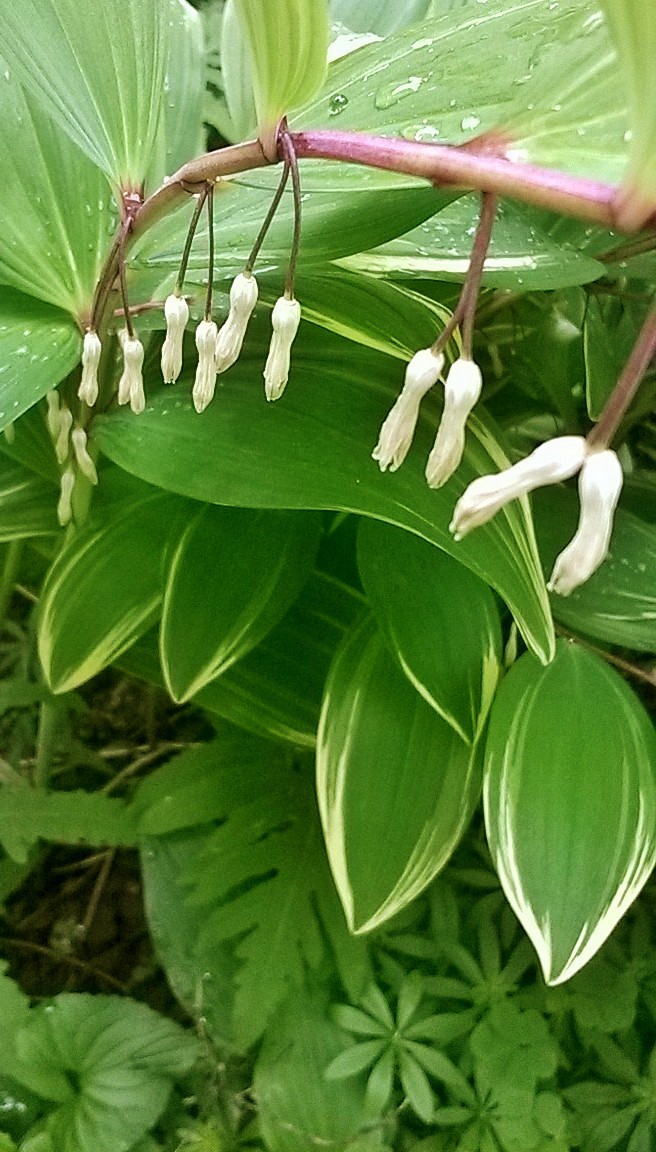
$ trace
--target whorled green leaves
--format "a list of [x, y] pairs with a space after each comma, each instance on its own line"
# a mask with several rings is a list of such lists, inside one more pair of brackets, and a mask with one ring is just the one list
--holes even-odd
[[636, 696], [616, 672], [583, 648], [559, 640], [555, 660], [545, 669], [528, 653], [519, 660], [503, 682], [493, 704], [485, 756], [484, 787], [485, 821], [490, 848], [506, 896], [534, 945], [548, 984], [565, 982], [594, 956], [645, 884], [656, 861], [656, 736], [650, 720]]
[[526, 506], [517, 502], [505, 509], [490, 523], [456, 545], [448, 529], [455, 501], [469, 479], [505, 466], [507, 460], [482, 414], [471, 419], [463, 465], [455, 478], [439, 491], [429, 491], [422, 472], [436, 431], [439, 397], [426, 399], [411, 454], [395, 475], [382, 475], [370, 456], [378, 431], [399, 390], [403, 375], [396, 360], [306, 325], [295, 342], [291, 379], [282, 401], [270, 406], [262, 402], [261, 375], [269, 334], [255, 323], [248, 334], [248, 349], [228, 374], [212, 405], [199, 417], [182, 391], [160, 390], [140, 418], [121, 412], [98, 421], [100, 447], [122, 467], [158, 486], [210, 503], [273, 508], [330, 508], [361, 512], [406, 528], [455, 556], [496, 589], [511, 608], [529, 644], [547, 660], [552, 652], [553, 634]]
[[326, 687], [317, 741], [317, 795], [329, 861], [350, 929], [355, 932], [371, 931], [401, 910], [425, 888], [449, 859], [471, 816], [480, 791], [480, 766], [475, 747], [465, 743], [449, 724], [419, 694], [394, 661], [374, 623], [368, 617], [348, 634], [335, 658]]
[[162, 110], [162, 94], [168, 58], [170, 6], [161, 0], [124, 0], [119, 4], [109, 3], [80, 5], [76, 0], [27, 0], [4, 11], [2, 49], [8, 64], [45, 111], [107, 176], [124, 190], [137, 190], [142, 184], [156, 151], [158, 127]]

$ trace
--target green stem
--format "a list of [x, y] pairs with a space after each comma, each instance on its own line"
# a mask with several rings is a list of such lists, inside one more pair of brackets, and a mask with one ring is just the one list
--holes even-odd
[[14, 540], [7, 543], [0, 579], [0, 627], [4, 623], [15, 585], [21, 558], [23, 545], [23, 540]]
[[40, 706], [35, 763], [33, 771], [33, 784], [35, 788], [46, 788], [49, 782], [51, 767], [53, 760], [59, 723], [60, 705], [50, 700], [43, 700]]

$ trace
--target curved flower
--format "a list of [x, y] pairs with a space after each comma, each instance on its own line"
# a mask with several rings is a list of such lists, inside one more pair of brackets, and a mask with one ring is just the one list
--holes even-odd
[[161, 358], [161, 367], [164, 383], [174, 383], [180, 374], [182, 367], [184, 332], [189, 319], [189, 307], [184, 297], [172, 294], [166, 298], [164, 309], [167, 326], [166, 336], [162, 347]]
[[240, 354], [248, 323], [258, 298], [258, 288], [256, 278], [250, 273], [240, 273], [234, 280], [230, 289], [230, 308], [228, 316], [218, 333], [215, 353], [218, 373], [222, 373], [235, 363]]
[[78, 390], [78, 398], [91, 407], [95, 404], [98, 396], [98, 371], [102, 350], [101, 341], [95, 331], [89, 329], [84, 336], [82, 356], [82, 371], [80, 384]]
[[300, 323], [301, 311], [300, 305], [296, 299], [284, 297], [279, 298], [274, 306], [271, 319], [273, 332], [264, 372], [266, 398], [270, 401], [277, 400], [283, 393], [287, 383], [290, 369], [291, 347]]
[[417, 352], [407, 365], [403, 389], [381, 427], [378, 442], [371, 457], [378, 462], [381, 471], [396, 471], [404, 461], [411, 444], [419, 414], [419, 409], [422, 398], [435, 384], [439, 378], [444, 364], [444, 357], [442, 353], [435, 354], [430, 347]]
[[194, 406], [198, 413], [202, 413], [212, 400], [215, 390], [217, 371], [215, 355], [217, 332], [217, 326], [213, 321], [204, 320], [199, 323], [196, 331], [195, 340], [199, 358], [192, 394]]
[[556, 559], [551, 577], [547, 586], [550, 591], [566, 596], [583, 583], [596, 571], [607, 555], [612, 531], [613, 517], [623, 483], [623, 473], [617, 454], [609, 449], [590, 453], [582, 467], [579, 479], [580, 517], [577, 530], [571, 541]]
[[430, 487], [439, 488], [450, 478], [460, 465], [464, 449], [466, 421], [481, 393], [482, 379], [479, 367], [471, 360], [460, 358], [453, 363], [446, 377], [444, 408], [434, 445], [428, 460], [426, 470], [426, 478]]
[[123, 371], [118, 384], [118, 404], [122, 405], [129, 402], [132, 410], [135, 414], [140, 414], [145, 409], [145, 396], [143, 382], [142, 369], [144, 357], [144, 346], [135, 334], [132, 338], [125, 330], [118, 334], [123, 352]]
[[565, 480], [577, 473], [583, 465], [588, 451], [585, 439], [579, 436], [565, 436], [550, 440], [539, 446], [527, 457], [511, 467], [497, 474], [480, 477], [469, 485], [456, 505], [450, 529], [457, 541], [473, 529], [487, 522], [508, 502], [538, 487]]
[[95, 464], [88, 451], [87, 444], [87, 435], [85, 430], [81, 426], [77, 426], [72, 432], [71, 439], [76, 461], [80, 472], [95, 486], [98, 482], [98, 478]]

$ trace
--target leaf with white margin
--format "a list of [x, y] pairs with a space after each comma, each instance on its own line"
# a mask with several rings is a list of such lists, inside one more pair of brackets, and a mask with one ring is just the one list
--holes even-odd
[[330, 865], [351, 932], [368, 932], [383, 924], [418, 896], [447, 863], [470, 819], [480, 793], [480, 764], [476, 749], [465, 743], [445, 720], [418, 694], [396, 664], [374, 622], [368, 617], [348, 633], [333, 662], [326, 689], [317, 740], [317, 797]]
[[554, 985], [568, 980], [595, 955], [645, 884], [656, 861], [656, 736], [649, 718], [635, 695], [616, 672], [583, 648], [560, 639], [554, 661], [544, 668], [530, 653], [520, 658], [503, 682], [492, 707], [484, 774], [484, 808], [488, 842], [505, 894], [536, 949], [547, 984]]

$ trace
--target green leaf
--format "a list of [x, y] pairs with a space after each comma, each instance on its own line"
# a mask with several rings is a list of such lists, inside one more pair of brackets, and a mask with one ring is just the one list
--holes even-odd
[[[493, 521], [456, 545], [448, 529], [456, 497], [474, 476], [508, 466], [506, 459], [482, 415], [471, 418], [464, 462], [456, 477], [440, 490], [429, 490], [422, 474], [439, 418], [433, 396], [424, 407], [412, 450], [403, 468], [393, 475], [382, 475], [370, 457], [381, 424], [398, 393], [403, 377], [395, 360], [312, 328], [299, 334], [294, 350], [291, 379], [283, 399], [276, 405], [264, 405], [257, 384], [268, 340], [256, 324], [247, 351], [226, 378], [226, 387], [200, 419], [185, 396], [161, 389], [139, 420], [121, 412], [98, 419], [98, 440], [103, 450], [126, 470], [163, 487], [207, 502], [251, 507], [328, 508], [363, 512], [410, 530], [446, 550], [493, 586], [508, 603], [528, 643], [547, 660], [552, 652], [553, 637], [526, 504], [516, 502], [504, 509]], [[212, 459], [211, 470], [203, 462]]]
[[71, 844], [84, 843], [96, 846], [105, 845], [133, 846], [136, 842], [136, 825], [130, 816], [123, 801], [96, 793], [89, 793], [79, 790], [68, 792], [53, 792], [6, 786], [0, 788], [0, 842], [8, 854], [20, 864], [27, 860], [29, 849], [40, 839]]
[[16, 78], [0, 58], [4, 78], [0, 91], [0, 168], [4, 175], [0, 187], [0, 215], [4, 223], [0, 235], [0, 281], [63, 309], [82, 319], [90, 307], [95, 284], [117, 224], [117, 209], [106, 178], [39, 105], [37, 101], [23, 91]]
[[[179, 862], [174, 891], [169, 896], [165, 915], [156, 916], [151, 926], [157, 940], [167, 922], [178, 924], [177, 907], [191, 906], [197, 921], [195, 938], [175, 943], [178, 965], [181, 947], [191, 954], [187, 969], [201, 958], [206, 967], [196, 968], [198, 981], [207, 970], [210, 982], [228, 946], [239, 966], [234, 979], [231, 1037], [241, 1047], [247, 1048], [260, 1037], [288, 991], [303, 984], [306, 965], [315, 969], [326, 960], [328, 938], [340, 973], [358, 998], [369, 974], [366, 946], [350, 938], [336, 898], [322, 844], [311, 776], [306, 765], [298, 769], [284, 751], [272, 748], [252, 760], [247, 772], [235, 771], [231, 759], [218, 757], [213, 770], [223, 801], [221, 824], [198, 833]], [[167, 958], [160, 941], [160, 951], [166, 968]], [[154, 864], [147, 865], [152, 883]]]
[[112, 181], [125, 190], [137, 190], [142, 184], [155, 151], [169, 47], [170, 3], [159, 0], [122, 0], [121, 4], [79, 6], [76, 0], [28, 0], [6, 12], [3, 24], [3, 54], [28, 91], [36, 96], [44, 110]]
[[278, 0], [274, 6], [263, 4], [258, 0], [233, 0], [249, 50], [251, 75], [260, 132], [273, 133], [280, 119], [293, 108], [309, 100], [321, 86], [325, 74], [328, 45], [328, 18], [326, 0]]
[[[622, 78], [614, 51], [594, 0], [563, 0], [551, 9], [540, 0], [497, 0], [493, 5], [458, 7], [345, 57], [331, 66], [323, 93], [290, 121], [294, 131], [321, 128], [361, 131], [427, 142], [460, 145], [486, 133], [503, 135], [500, 150], [508, 159], [554, 167], [578, 175], [617, 183], [624, 173], [628, 150], [624, 137], [627, 124]], [[414, 177], [338, 168], [333, 164], [314, 161], [302, 164], [305, 189], [350, 187], [369, 188], [416, 184]]]
[[[418, 224], [452, 199], [454, 195], [425, 185], [417, 188], [355, 197], [350, 192], [304, 193], [302, 242], [299, 255], [299, 270], [359, 252], [362, 248], [377, 245]], [[217, 187], [214, 199], [216, 252], [221, 256], [215, 275], [228, 281], [244, 268], [270, 202], [270, 193], [230, 179]], [[161, 284], [173, 284], [178, 271], [192, 208], [191, 202], [150, 228], [136, 244], [130, 256], [130, 268], [134, 270], [131, 297], [149, 299], [156, 292], [161, 297], [165, 291]], [[289, 192], [284, 194], [274, 220], [263, 244], [256, 269], [278, 270], [278, 296], [289, 259], [293, 225], [293, 195]], [[204, 299], [209, 253], [209, 232], [205, 219], [196, 232], [187, 274], [188, 285], [195, 284], [198, 303]]]
[[408, 1052], [401, 1048], [399, 1052], [399, 1067], [401, 1083], [408, 1102], [417, 1116], [427, 1124], [431, 1122], [435, 1106], [435, 1096], [427, 1076], [421, 1067]]
[[[544, 290], [582, 284], [604, 275], [604, 265], [578, 248], [576, 233], [571, 240], [561, 241], [555, 231], [556, 222], [561, 218], [503, 199], [498, 205], [493, 233], [484, 264], [483, 286], [498, 288]], [[472, 243], [472, 229], [479, 214], [479, 197], [469, 194], [448, 205], [419, 226], [385, 244], [343, 259], [340, 265], [359, 271], [401, 279], [433, 279], [462, 282], [469, 265]], [[585, 244], [585, 229], [581, 226], [580, 247]]]
[[595, 954], [644, 885], [656, 860], [656, 734], [638, 699], [617, 674], [591, 653], [566, 641], [559, 641], [554, 661], [545, 669], [528, 653], [517, 662], [503, 682], [492, 707], [484, 779], [485, 820], [490, 847], [506, 896], [534, 945], [548, 984], [566, 981]]
[[[558, 622], [578, 633], [595, 639], [645, 652], [656, 652], [656, 600], [654, 578], [656, 571], [656, 525], [648, 523], [619, 507], [615, 515], [609, 555], [597, 572], [584, 584], [567, 597], [552, 595], [552, 611]], [[578, 519], [578, 502], [575, 491], [563, 488], [553, 489], [533, 497], [535, 520], [545, 572], [551, 572], [555, 558], [574, 535]]]
[[[324, 686], [334, 652], [344, 634], [362, 610], [362, 598], [350, 588], [316, 571], [286, 616], [256, 648], [219, 678], [204, 687], [195, 702], [249, 732], [314, 749]], [[150, 633], [121, 656], [120, 665], [127, 672], [163, 686], [156, 634]]]
[[635, 207], [629, 210], [629, 230], [637, 229], [654, 210], [656, 205], [653, 190], [656, 177], [656, 118], [651, 97], [652, 65], [656, 49], [656, 18], [651, 0], [602, 0], [602, 6], [616, 45], [619, 61], [619, 72], [628, 98], [629, 116], [629, 167], [625, 179], [625, 198], [635, 201]]
[[19, 1063], [17, 1069], [21, 1080], [38, 1093], [59, 1105], [48, 1119], [48, 1129], [56, 1148], [71, 1152], [126, 1152], [154, 1125], [165, 1108], [174, 1080], [189, 1072], [201, 1050], [193, 1035], [145, 1006], [125, 998], [100, 996], [61, 994], [49, 1005], [34, 1009], [18, 1036]]
[[14, 1075], [17, 1058], [16, 1039], [20, 1029], [26, 1021], [29, 1013], [29, 1001], [27, 996], [22, 992], [17, 983], [5, 974], [8, 964], [3, 959], [0, 963], [0, 1017], [3, 1023], [3, 1042], [0, 1048], [0, 1072], [4, 1075]]
[[313, 565], [318, 545], [320, 521], [316, 514], [273, 512], [205, 506], [190, 521], [171, 556], [164, 595], [160, 633], [161, 662], [167, 688], [176, 702], [186, 701], [255, 647], [279, 622], [298, 595]]
[[488, 587], [460, 564], [417, 537], [377, 521], [362, 520], [358, 538], [358, 561], [363, 584], [379, 625], [393, 655], [416, 690], [468, 744], [474, 742], [485, 721], [500, 674], [502, 646], [499, 616], [495, 600]]
[[339, 1152], [356, 1151], [354, 1139], [364, 1125], [362, 1087], [352, 1079], [336, 1081], [324, 1078], [324, 1070], [342, 1047], [340, 1032], [327, 1018], [321, 998], [301, 991], [284, 1005], [272, 1024], [257, 1060], [254, 1075], [254, 1092], [258, 1107], [262, 1136], [270, 1152], [307, 1152], [308, 1148], [325, 1147]]
[[327, 684], [317, 743], [317, 793], [327, 850], [335, 882], [352, 932], [371, 931], [403, 908], [425, 888], [449, 859], [469, 820], [479, 795], [480, 779], [476, 752], [423, 700], [400, 671], [371, 620], [367, 618], [348, 634], [336, 657]]
[[406, 0], [400, 7], [397, 0], [331, 0], [331, 17], [354, 32], [371, 32], [381, 36], [386, 36], [409, 24], [424, 18], [429, 7], [429, 0]]
[[515, 1003], [507, 1000], [493, 1006], [472, 1032], [470, 1044], [478, 1080], [486, 1085], [494, 1084], [528, 1089], [531, 1093], [535, 1091], [539, 1081], [552, 1079], [556, 1071], [558, 1062], [558, 1047], [543, 1016], [534, 1009], [521, 1010]]
[[0, 456], [0, 544], [14, 540], [57, 534], [59, 529], [56, 513], [58, 493], [56, 488], [20, 465]]
[[354, 1043], [337, 1055], [326, 1068], [324, 1075], [327, 1080], [339, 1080], [358, 1075], [375, 1061], [388, 1046], [387, 1041], [382, 1039]]
[[97, 516], [74, 535], [58, 555], [46, 578], [39, 606], [38, 639], [39, 656], [49, 685], [55, 693], [65, 692], [83, 683], [115, 659], [151, 626], [158, 615], [163, 593], [163, 567], [167, 544], [182, 531], [182, 520], [190, 514], [184, 502], [155, 491], [120, 502]]
[[[205, 87], [204, 82], [205, 48], [201, 15], [185, 0], [169, 0], [171, 13], [169, 29], [170, 45], [164, 88], [166, 95], [164, 114], [159, 123], [160, 148], [163, 152], [163, 170], [160, 178], [172, 174], [187, 161], [204, 151], [205, 141], [202, 120]], [[157, 182], [151, 174], [149, 184]]]
[[248, 48], [240, 22], [235, 0], [227, 0], [224, 10], [221, 32], [221, 76], [227, 109], [234, 128], [234, 139], [243, 140], [253, 137], [257, 128], [257, 116]]
[[73, 369], [80, 357], [81, 336], [73, 322], [60, 310], [21, 295], [12, 289], [0, 287], [0, 432], [12, 423], [53, 388]]
[[592, 421], [598, 420], [634, 345], [638, 331], [646, 314], [646, 303], [638, 304], [632, 300], [625, 301], [616, 296], [591, 296], [587, 302], [584, 329], [585, 376], [587, 409]]

